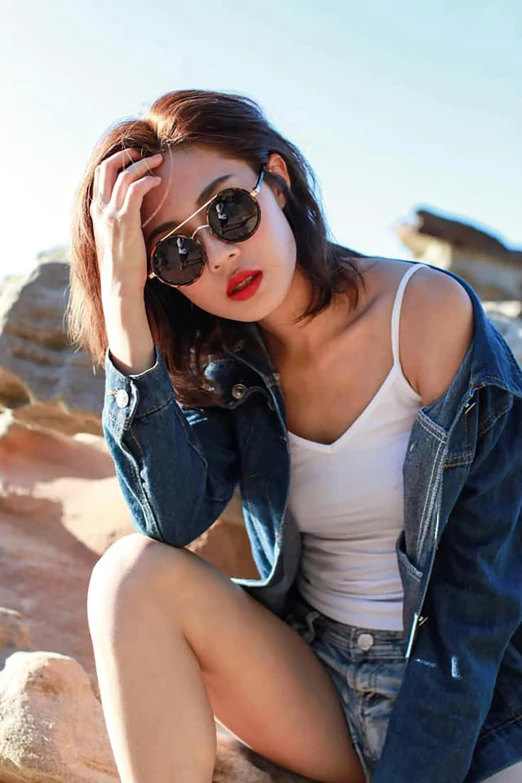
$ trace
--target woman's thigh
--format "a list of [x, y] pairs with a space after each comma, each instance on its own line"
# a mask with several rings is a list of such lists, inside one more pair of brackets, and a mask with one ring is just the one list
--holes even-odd
[[214, 567], [187, 550], [174, 548], [135, 533], [115, 543], [105, 555], [105, 567], [125, 575], [126, 581], [136, 584], [134, 591], [164, 606], [166, 619], [183, 634], [198, 661], [214, 714], [219, 721], [244, 743], [260, 754], [285, 767], [317, 780], [347, 783], [363, 783], [364, 777], [352, 744], [339, 698], [328, 675], [319, 660], [298, 633], [256, 601]]

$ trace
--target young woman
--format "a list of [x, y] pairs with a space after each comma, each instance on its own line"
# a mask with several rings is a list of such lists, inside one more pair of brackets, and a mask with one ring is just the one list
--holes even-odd
[[[453, 275], [420, 264], [362, 256], [330, 241], [308, 166], [298, 150], [271, 127], [255, 102], [240, 96], [202, 91], [178, 91], [159, 98], [145, 118], [113, 126], [94, 150], [78, 195], [73, 238], [70, 320], [73, 337], [107, 367], [103, 429], [138, 532], [112, 545], [93, 570], [87, 609], [105, 717], [122, 781], [211, 781], [216, 749], [215, 718], [249, 746], [280, 765], [318, 781], [393, 783], [469, 783], [522, 780], [522, 566], [521, 553], [522, 374], [506, 344], [488, 321], [473, 290]], [[183, 548], [213, 524], [239, 484], [258, 580], [231, 580]]]

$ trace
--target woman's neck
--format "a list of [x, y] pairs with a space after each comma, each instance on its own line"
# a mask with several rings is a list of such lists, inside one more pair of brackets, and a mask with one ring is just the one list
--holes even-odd
[[351, 311], [349, 299], [346, 294], [336, 295], [329, 306], [314, 317], [295, 323], [296, 318], [304, 312], [310, 302], [311, 287], [309, 282], [297, 268], [289, 292], [281, 305], [258, 323], [266, 345], [276, 366], [281, 362], [289, 362], [306, 363], [318, 356], [320, 352], [326, 349], [330, 342], [340, 335], [357, 315], [356, 311]]

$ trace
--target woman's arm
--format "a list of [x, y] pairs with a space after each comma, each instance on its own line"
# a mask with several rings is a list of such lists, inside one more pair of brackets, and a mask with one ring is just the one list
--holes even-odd
[[[465, 779], [480, 732], [488, 712], [506, 645], [522, 620], [522, 489], [522, 400], [488, 386], [478, 392], [477, 404], [467, 419], [472, 430], [483, 408], [495, 412], [482, 426], [470, 473], [444, 529], [438, 548], [423, 611], [426, 621], [420, 628], [390, 722], [385, 745], [373, 783], [422, 779], [423, 783], [461, 783]], [[417, 272], [407, 289], [401, 332], [402, 357], [405, 374], [418, 390], [427, 406], [445, 393], [468, 348], [472, 332], [472, 305], [466, 292], [454, 279], [430, 269]]]
[[150, 176], [151, 168], [159, 166], [162, 155], [141, 159], [139, 151], [127, 149], [115, 153], [103, 161], [95, 170], [90, 208], [100, 277], [100, 297], [109, 349], [106, 358], [106, 393], [102, 419], [105, 438], [116, 465], [116, 472], [135, 525], [140, 532], [175, 546], [183, 546], [195, 539], [214, 522], [231, 498], [238, 476], [238, 460], [228, 411], [188, 412], [190, 425], [178, 404], [165, 366], [153, 342], [144, 302], [144, 289], [147, 279], [147, 261], [145, 241], [141, 226], [141, 212], [144, 196], [156, 187], [160, 179]]
[[232, 430], [229, 411], [216, 408], [204, 410], [182, 410], [175, 398], [175, 393], [163, 361], [156, 349], [154, 366], [140, 374], [126, 375], [117, 368], [108, 353], [106, 364], [106, 394], [102, 420], [105, 438], [114, 461], [119, 482], [132, 514], [134, 524], [141, 533], [175, 546], [185, 546], [207, 530], [229, 503], [239, 476], [239, 459]]
[[427, 267], [418, 270], [408, 283], [405, 291], [400, 322], [400, 358], [404, 374], [412, 386], [420, 395], [424, 406], [431, 405], [447, 391], [466, 354], [473, 336], [473, 307], [468, 293], [458, 281], [441, 271]]

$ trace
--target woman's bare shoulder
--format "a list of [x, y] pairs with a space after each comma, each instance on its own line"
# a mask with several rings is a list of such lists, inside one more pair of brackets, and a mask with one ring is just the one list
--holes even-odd
[[409, 281], [405, 291], [401, 313], [400, 342], [401, 361], [404, 374], [422, 398], [423, 405], [429, 405], [445, 393], [449, 387], [467, 352], [473, 337], [473, 305], [467, 292], [457, 280], [433, 268], [425, 267], [416, 272]]
[[[421, 266], [409, 280], [404, 293], [400, 321], [400, 359], [403, 372], [408, 381], [421, 397], [423, 405], [429, 405], [442, 396], [449, 387], [467, 352], [473, 336], [473, 305], [467, 292], [457, 280], [441, 271], [431, 267]], [[365, 298], [368, 302], [373, 303], [379, 329], [389, 328], [391, 310], [401, 280], [411, 266], [411, 262], [380, 258], [358, 259], [358, 265], [365, 281]]]

